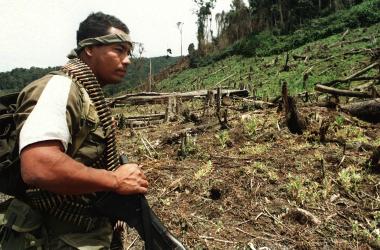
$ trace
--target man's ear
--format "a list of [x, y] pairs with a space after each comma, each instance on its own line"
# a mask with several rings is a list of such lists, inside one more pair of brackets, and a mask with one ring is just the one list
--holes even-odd
[[88, 46], [84, 48], [84, 52], [87, 56], [91, 57], [93, 54], [93, 46]]

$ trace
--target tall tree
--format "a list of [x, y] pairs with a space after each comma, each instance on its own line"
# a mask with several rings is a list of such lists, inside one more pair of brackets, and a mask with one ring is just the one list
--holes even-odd
[[206, 39], [207, 29], [208, 27], [206, 22], [209, 20], [209, 16], [211, 15], [211, 10], [214, 8], [216, 0], [194, 0], [194, 1], [197, 5], [199, 9], [196, 12], [197, 18], [198, 32], [197, 30], [198, 50], [202, 56], [205, 52]]

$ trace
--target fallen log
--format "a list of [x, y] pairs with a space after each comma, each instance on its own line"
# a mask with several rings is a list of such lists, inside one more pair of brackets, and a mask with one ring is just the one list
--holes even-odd
[[360, 97], [358, 98], [370, 98], [373, 96], [368, 93], [358, 91], [354, 91], [339, 89], [331, 87], [325, 86], [326, 85], [317, 84], [315, 87], [315, 91], [319, 91], [319, 92], [331, 94], [337, 96]]
[[264, 101], [256, 100], [252, 100], [244, 98], [240, 99], [242, 102], [256, 109], [263, 109], [276, 107], [277, 105], [274, 103]]
[[146, 115], [132, 116], [124, 117], [125, 120], [140, 120], [144, 121], [151, 120], [158, 120], [163, 119], [165, 118], [165, 114], [163, 113], [161, 114], [156, 114]]
[[159, 120], [149, 120], [145, 121], [137, 120], [128, 121], [129, 120], [125, 121], [127, 127], [145, 127], [151, 125], [155, 125], [163, 123], [163, 121]]
[[373, 68], [379, 65], [379, 61], [378, 61], [376, 62], [375, 62], [361, 70], [355, 73], [347, 78], [348, 79], [354, 78], [363, 74]]
[[127, 98], [131, 97], [140, 96], [158, 96], [171, 94], [169, 92], [165, 93], [166, 92], [137, 92], [139, 93], [134, 93], [126, 94], [119, 96], [111, 98], [107, 98], [107, 99], [118, 100]]
[[[115, 101], [108, 101], [115, 103], [131, 103], [135, 104], [158, 103], [167, 103], [169, 98], [174, 97], [180, 98], [183, 100], [188, 100], [196, 98], [206, 98], [208, 90], [199, 90], [195, 91], [180, 93], [165, 93], [161, 94], [159, 93], [155, 95], [144, 95], [124, 96], [124, 98], [119, 98]], [[236, 96], [247, 97], [249, 94], [248, 90], [240, 90], [226, 89], [222, 89], [221, 92], [222, 96], [228, 95], [231, 96]], [[214, 95], [218, 92], [215, 90], [211, 90], [212, 94]]]
[[372, 100], [360, 102], [344, 105], [340, 105], [339, 108], [341, 111], [365, 121], [372, 123], [376, 123], [380, 122], [380, 98], [377, 98]]
[[329, 82], [323, 83], [322, 83], [319, 85], [330, 86], [335, 85], [337, 83], [343, 83], [357, 81], [361, 81], [376, 80], [380, 80], [380, 75], [372, 77], [361, 77], [340, 79], [336, 79]]
[[164, 138], [162, 141], [163, 144], [171, 144], [175, 142], [178, 142], [179, 139], [185, 136], [187, 135], [185, 134], [193, 134], [197, 133], [202, 132], [208, 129], [216, 126], [220, 124], [218, 120], [217, 122], [212, 122], [194, 127], [191, 127], [183, 129], [179, 131], [170, 133], [170, 135]]
[[[379, 48], [375, 48], [371, 49], [366, 48], [364, 49], [352, 49], [349, 51], [344, 52], [340, 54], [327, 57], [319, 57], [315, 55], [312, 55], [311, 58], [314, 59], [320, 59], [320, 61], [318, 61], [312, 64], [312, 66], [314, 66], [323, 62], [331, 60], [342, 56], [344, 57], [348, 55], [351, 55], [365, 53], [371, 55], [375, 53], [379, 50]], [[331, 67], [330, 67], [323, 72], [324, 73], [329, 69], [331, 69]], [[322, 73], [321, 73], [318, 75], [322, 75]]]

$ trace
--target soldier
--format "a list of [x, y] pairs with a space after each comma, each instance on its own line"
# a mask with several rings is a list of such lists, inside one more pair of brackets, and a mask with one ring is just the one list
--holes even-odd
[[17, 101], [17, 118], [16, 122], [19, 146], [21, 176], [27, 187], [24, 193], [12, 200], [4, 216], [0, 237], [0, 249], [109, 249], [112, 236], [112, 225], [108, 218], [101, 217], [93, 212], [92, 202], [99, 191], [110, 191], [125, 195], [146, 193], [148, 186], [147, 179], [137, 164], [126, 164], [119, 167], [118, 157], [115, 142], [115, 127], [111, 119], [110, 112], [100, 87], [121, 82], [130, 63], [132, 44], [127, 26], [115, 17], [100, 12], [91, 14], [80, 24], [77, 34], [77, 47], [69, 55], [70, 61], [60, 70], [49, 74], [31, 83], [22, 90]]

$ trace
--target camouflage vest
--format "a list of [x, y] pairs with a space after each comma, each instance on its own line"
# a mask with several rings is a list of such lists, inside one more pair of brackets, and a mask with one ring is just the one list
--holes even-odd
[[[82, 103], [81, 111], [77, 118], [80, 122], [79, 127], [76, 131], [72, 131], [72, 144], [68, 146], [67, 154], [76, 160], [88, 166], [113, 170], [119, 165], [115, 142], [115, 131], [111, 117], [111, 112], [105, 102], [105, 98], [95, 77], [88, 67], [78, 59], [74, 59], [64, 66], [62, 70], [59, 74], [65, 74], [70, 77], [75, 84], [75, 91], [80, 97], [80, 103]], [[26, 192], [26, 202], [38, 210], [49, 214], [63, 221], [75, 224], [87, 231], [93, 230], [98, 218], [92, 214], [92, 202], [96, 197], [96, 193], [81, 195], [60, 195], [39, 189], [28, 189]]]

